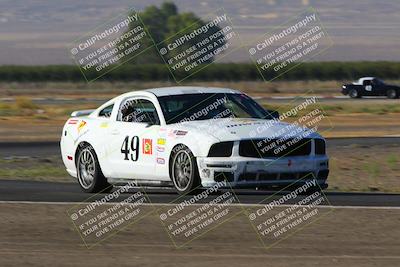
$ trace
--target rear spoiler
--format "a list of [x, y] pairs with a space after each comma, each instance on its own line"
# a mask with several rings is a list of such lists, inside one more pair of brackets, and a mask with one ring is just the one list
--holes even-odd
[[74, 111], [71, 113], [71, 117], [78, 117], [90, 115], [93, 111], [96, 111], [93, 109], [89, 110], [82, 110]]

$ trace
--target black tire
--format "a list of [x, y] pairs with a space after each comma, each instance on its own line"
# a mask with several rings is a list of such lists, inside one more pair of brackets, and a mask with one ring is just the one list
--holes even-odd
[[170, 177], [173, 183], [175, 188], [179, 194], [183, 195], [185, 194], [198, 192], [195, 189], [201, 185], [196, 159], [193, 154], [189, 148], [183, 145], [180, 145], [173, 149], [173, 153], [170, 160]]
[[349, 96], [352, 98], [360, 98], [361, 96], [357, 90], [355, 89], [351, 89], [349, 92]]
[[395, 99], [399, 97], [399, 93], [395, 90], [394, 89], [390, 89], [388, 90], [387, 90], [386, 94], [389, 99]]
[[112, 187], [107, 181], [102, 172], [99, 163], [97, 156], [92, 146], [88, 145], [79, 150], [77, 154], [76, 166], [77, 172], [78, 182], [81, 188], [84, 192], [89, 193], [107, 192], [111, 191]]

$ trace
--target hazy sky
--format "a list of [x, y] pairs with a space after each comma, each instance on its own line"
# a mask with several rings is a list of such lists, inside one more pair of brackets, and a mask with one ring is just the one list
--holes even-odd
[[[346, 0], [323, 1], [305, 0], [230, 0], [220, 1], [176, 0], [175, 2], [181, 11], [192, 11], [201, 17], [221, 7], [231, 16], [234, 24], [242, 39], [248, 40], [258, 38], [294, 16], [310, 5], [317, 10], [321, 20], [335, 44], [325, 52], [313, 60], [400, 60], [400, 1]], [[9, 64], [21, 64], [25, 65], [40, 64], [73, 64], [67, 49], [69, 43], [90, 31], [110, 18], [123, 12], [129, 8], [134, 7], [139, 10], [150, 4], [159, 4], [163, 1], [143, 0], [84, 0], [0, 0], [0, 65]], [[235, 53], [224, 58], [224, 61], [249, 61], [247, 53]]]

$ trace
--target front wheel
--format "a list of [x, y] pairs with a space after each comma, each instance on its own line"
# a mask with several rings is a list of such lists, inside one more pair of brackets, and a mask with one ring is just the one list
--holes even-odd
[[171, 159], [170, 170], [171, 178], [175, 187], [179, 194], [186, 194], [192, 191], [201, 184], [195, 157], [188, 147], [182, 146], [172, 155]]
[[361, 97], [359, 93], [356, 89], [351, 89], [349, 92], [349, 96], [352, 98], [359, 98]]
[[102, 172], [95, 152], [93, 148], [89, 145], [81, 149], [78, 153], [77, 161], [76, 163], [77, 167], [77, 171], [78, 181], [81, 188], [84, 192], [89, 193], [96, 193], [102, 191], [108, 191], [112, 189], [112, 187], [107, 181]]

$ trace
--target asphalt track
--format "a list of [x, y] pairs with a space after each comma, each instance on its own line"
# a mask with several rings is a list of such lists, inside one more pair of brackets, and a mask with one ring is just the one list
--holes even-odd
[[[22, 201], [45, 202], [73, 202], [92, 201], [95, 199], [100, 199], [105, 194], [94, 195], [86, 194], [81, 191], [78, 185], [71, 180], [71, 183], [34, 182], [28, 181], [0, 181], [0, 201]], [[325, 192], [326, 196], [331, 205], [336, 206], [365, 206], [388, 207], [400, 207], [400, 194], [363, 193]], [[40, 157], [46, 155], [59, 155], [59, 146], [57, 142], [42, 142], [38, 143], [0, 143], [0, 157]], [[329, 147], [347, 146], [351, 145], [370, 146], [376, 144], [400, 144], [400, 138], [393, 137], [377, 138], [340, 138], [328, 139], [327, 143]], [[282, 192], [278, 194], [274, 191], [268, 191], [246, 190], [234, 190], [241, 204], [257, 204], [269, 197], [275, 200], [286, 192]], [[172, 188], [160, 189], [146, 188], [145, 191], [148, 195], [152, 203], [171, 203], [179, 197]], [[124, 199], [127, 195], [122, 195], [120, 199]], [[88, 200], [89, 197], [95, 198]], [[213, 196], [218, 196], [218, 193]]]
[[[0, 201], [18, 201], [41, 202], [89, 202], [103, 198], [107, 194], [87, 194], [82, 192], [77, 183], [59, 183], [43, 182], [21, 181], [0, 181]], [[333, 206], [378, 207], [400, 207], [400, 194], [365, 193], [324, 192], [327, 202]], [[283, 191], [278, 193], [274, 191], [263, 191], [239, 189], [233, 191], [241, 204], [255, 204], [264, 203], [265, 199], [268, 198], [268, 202], [279, 198], [289, 192]], [[151, 203], [156, 204], [162, 204], [175, 203], [178, 196], [173, 189], [166, 188], [156, 189], [145, 188], [144, 190], [149, 198]], [[128, 192], [123, 194], [118, 198], [112, 201], [120, 201], [128, 197], [130, 193], [137, 191], [139, 189], [133, 189]], [[214, 193], [207, 201], [215, 198], [224, 192]], [[188, 200], [192, 196], [186, 196], [178, 201]], [[285, 204], [293, 204], [290, 200]], [[305, 195], [296, 199], [298, 200], [305, 197]], [[201, 201], [196, 203], [203, 203]]]

